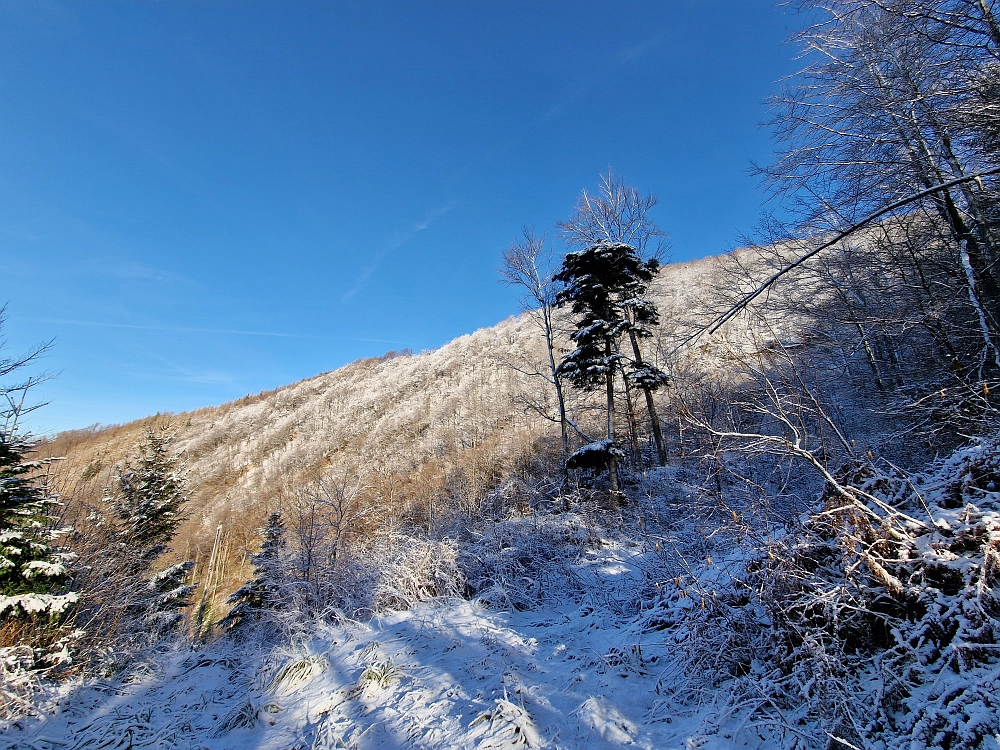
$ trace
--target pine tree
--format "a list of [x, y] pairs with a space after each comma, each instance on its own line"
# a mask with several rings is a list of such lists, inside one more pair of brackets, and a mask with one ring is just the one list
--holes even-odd
[[115, 491], [109, 492], [105, 499], [118, 521], [117, 537], [120, 543], [128, 548], [137, 562], [150, 563], [167, 550], [167, 545], [184, 519], [182, 507], [188, 498], [185, 492], [185, 478], [177, 458], [168, 450], [173, 438], [163, 430], [148, 429], [144, 442], [140, 446], [137, 461], [126, 463], [117, 477]]
[[218, 624], [230, 630], [238, 627], [247, 621], [259, 619], [262, 612], [276, 607], [281, 602], [281, 593], [280, 589], [283, 577], [280, 568], [285, 546], [285, 528], [280, 513], [274, 512], [269, 515], [267, 526], [260, 530], [263, 540], [260, 551], [251, 557], [254, 567], [255, 578], [249, 581], [229, 597], [228, 603], [234, 606]]
[[[599, 190], [595, 195], [583, 190], [570, 220], [559, 222], [560, 234], [572, 248], [587, 248], [600, 241], [631, 245], [642, 259], [649, 257], [659, 259], [665, 247], [666, 235], [649, 215], [658, 202], [654, 194], [641, 195], [636, 188], [629, 186], [621, 176], [615, 176], [609, 166], [608, 173], [601, 175]], [[664, 466], [668, 460], [658, 415], [652, 394], [667, 381], [667, 376], [659, 369], [644, 362], [639, 340], [646, 336], [642, 320], [633, 318], [629, 338], [632, 354], [632, 373], [626, 373], [627, 383], [643, 391], [659, 464]], [[635, 423], [627, 386], [625, 391], [630, 423]]]
[[0, 616], [46, 615], [56, 617], [78, 598], [75, 593], [52, 593], [62, 586], [68, 575], [65, 556], [53, 547], [52, 540], [54, 535], [51, 511], [56, 502], [49, 492], [32, 476], [44, 462], [25, 460], [32, 447], [26, 438], [4, 427], [0, 429]]
[[149, 429], [134, 461], [125, 464], [105, 499], [115, 518], [116, 526], [109, 537], [119, 559], [115, 575], [122, 580], [138, 583], [138, 588], [123, 594], [123, 608], [129, 620], [155, 639], [181, 622], [182, 618], [178, 610], [191, 604], [189, 598], [195, 586], [184, 582], [193, 567], [193, 562], [182, 562], [150, 576], [150, 571], [155, 561], [170, 549], [168, 545], [184, 518], [183, 507], [188, 498], [183, 468], [169, 448], [173, 437], [164, 430]]
[[573, 465], [583, 466], [599, 460], [608, 466], [612, 493], [620, 492], [618, 460], [624, 455], [615, 443], [614, 419], [615, 373], [622, 366], [632, 375], [645, 381], [658, 370], [621, 354], [619, 345], [623, 336], [650, 336], [649, 326], [659, 323], [656, 308], [643, 297], [649, 283], [660, 267], [655, 258], [644, 262], [633, 247], [624, 243], [599, 241], [583, 250], [567, 254], [556, 279], [566, 285], [557, 295], [558, 305], [571, 305], [572, 312], [579, 316], [572, 338], [578, 347], [562, 359], [558, 372], [579, 388], [592, 392], [602, 388], [606, 391], [607, 440], [586, 446], [571, 459]]

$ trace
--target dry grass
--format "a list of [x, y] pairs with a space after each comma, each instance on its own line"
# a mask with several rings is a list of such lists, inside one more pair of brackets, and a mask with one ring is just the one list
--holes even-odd
[[[71, 523], [99, 504], [120, 463], [135, 451], [149, 427], [169, 425], [190, 475], [189, 517], [180, 528], [164, 564], [187, 558], [196, 561], [195, 578], [209, 586], [209, 603], [216, 614], [224, 608], [224, 598], [249, 575], [248, 555], [257, 549], [257, 529], [271, 510], [288, 508], [309, 485], [322, 477], [351, 472], [362, 483], [361, 498], [384, 523], [412, 525], [430, 530], [454, 513], [495, 515], [528, 504], [517, 492], [496, 493], [509, 479], [549, 473], [558, 442], [558, 427], [524, 406], [524, 402], [546, 403], [546, 383], [505, 365], [512, 361], [542, 369], [544, 355], [540, 334], [526, 315], [461, 337], [435, 351], [421, 353], [397, 352], [358, 361], [299, 383], [183, 414], [161, 414], [123, 425], [66, 432], [40, 446], [40, 455], [62, 457], [52, 465], [52, 483], [66, 500], [66, 519]], [[664, 322], [658, 339], [648, 343], [647, 360], [703, 379], [719, 368], [725, 351], [742, 335], [739, 330], [678, 356], [675, 344], [712, 310], [714, 290], [729, 261], [714, 259], [668, 267], [654, 285], [654, 295]], [[585, 397], [571, 393], [575, 417], [591, 434], [600, 437], [599, 413]], [[676, 446], [682, 437], [672, 406], [677, 388], [657, 395], [670, 442]], [[221, 560], [209, 577], [208, 560], [220, 525]]]

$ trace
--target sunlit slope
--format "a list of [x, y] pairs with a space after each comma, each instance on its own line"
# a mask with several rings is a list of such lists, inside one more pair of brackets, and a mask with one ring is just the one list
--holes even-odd
[[[187, 467], [191, 497], [188, 518], [174, 545], [183, 557], [203, 557], [221, 523], [231, 554], [242, 558], [256, 546], [256, 530], [267, 511], [284, 508], [322, 475], [360, 485], [363, 498], [385, 514], [432, 525], [437, 508], [483, 504], [504, 478], [525, 472], [558, 446], [558, 427], [531, 407], [543, 406], [555, 414], [554, 396], [543, 379], [530, 373], [547, 368], [542, 338], [534, 320], [525, 314], [459, 338], [432, 352], [361, 360], [301, 382], [217, 406], [175, 415], [160, 415], [105, 429], [64, 433], [42, 447], [45, 455], [64, 457], [54, 467], [56, 483], [66, 498], [95, 502], [112, 482], [116, 466], [132, 453], [150, 427], [168, 426]], [[722, 362], [714, 353], [720, 346], [701, 339], [693, 358], [678, 354], [675, 345], [709, 313], [725, 259], [711, 258], [701, 261], [664, 267], [651, 292], [664, 320], [658, 337], [645, 342], [646, 358], [665, 367], [695, 367], [708, 373]], [[577, 400], [573, 413], [579, 423], [599, 431], [600, 415]], [[670, 390], [657, 395], [662, 409], [669, 410]], [[562, 347], [573, 345], [564, 334]]]
[[514, 319], [457, 339], [438, 350], [417, 355], [359, 361], [299, 383], [215, 407], [177, 415], [162, 415], [99, 431], [67, 433], [45, 446], [45, 453], [66, 457], [56, 467], [66, 492], [82, 482], [81, 490], [92, 494], [113, 464], [127, 456], [151, 425], [168, 425], [176, 435], [175, 448], [183, 454], [190, 476], [192, 518], [188, 527], [208, 529], [236, 514], [302, 487], [323, 473], [352, 471], [366, 478], [396, 476], [397, 484], [430, 464], [465, 453], [504, 448], [536, 429], [538, 420], [514, 403], [522, 393], [540, 391], [543, 385], [507, 366], [503, 362], [537, 358], [538, 336], [530, 320]]

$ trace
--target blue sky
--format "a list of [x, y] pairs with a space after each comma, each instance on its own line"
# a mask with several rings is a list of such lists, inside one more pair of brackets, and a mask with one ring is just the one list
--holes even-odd
[[515, 293], [496, 282], [499, 256], [525, 225], [548, 233], [608, 166], [661, 199], [654, 217], [672, 238], [674, 261], [702, 257], [731, 249], [767, 207], [749, 164], [771, 156], [764, 100], [796, 66], [793, 49], [782, 43], [799, 21], [767, 0], [677, 0], [650, 2], [247, 2], [0, 0], [0, 247], [8, 356], [46, 339], [56, 340], [39, 368], [59, 375], [36, 391], [49, 404], [33, 414], [28, 425], [36, 434], [205, 406], [293, 382], [390, 349], [427, 349], [516, 313]]

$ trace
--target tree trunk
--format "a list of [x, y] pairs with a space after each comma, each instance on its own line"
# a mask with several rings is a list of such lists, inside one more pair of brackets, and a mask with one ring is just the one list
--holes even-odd
[[639, 441], [638, 429], [634, 406], [627, 378], [625, 375], [624, 366], [622, 363], [623, 385], [623, 390], [625, 398], [630, 441], [636, 464], [641, 470], [642, 464], [641, 447]]
[[[608, 364], [606, 370], [607, 424], [607, 439], [610, 443], [610, 450], [614, 449], [615, 434], [614, 429], [614, 366], [612, 362], [612, 343], [610, 339], [605, 340], [605, 357]], [[610, 489], [613, 496], [617, 497], [620, 493], [620, 485], [617, 461], [613, 453], [610, 453], [608, 462]]]
[[[1000, 335], [1000, 322], [997, 317], [1000, 306], [1000, 285], [992, 274], [988, 255], [991, 249], [989, 245], [982, 247], [979, 239], [964, 220], [949, 190], [943, 190], [932, 200], [960, 250], [960, 260], [967, 277], [967, 291], [979, 315], [985, 318], [986, 324], [983, 328], [985, 350], [995, 349], [992, 341]], [[928, 126], [943, 149], [942, 134], [935, 121], [921, 122], [912, 106], [899, 105], [888, 82], [876, 66], [870, 64], [869, 69], [880, 89], [897, 136], [909, 155], [918, 181], [927, 189], [946, 180], [936, 156], [937, 152], [928, 142], [921, 124]], [[952, 170], [964, 174], [960, 164], [952, 153], [954, 161], [951, 165]], [[897, 113], [901, 107], [903, 114]]]
[[555, 355], [554, 329], [552, 323], [552, 311], [550, 307], [543, 306], [543, 323], [552, 380], [556, 393], [561, 432], [561, 481], [560, 492], [563, 496], [564, 510], [568, 512], [571, 508], [569, 495], [564, 492], [568, 482], [568, 469], [567, 464], [569, 452], [568, 421], [561, 379], [558, 373]]
[[[651, 390], [643, 386], [643, 390], [650, 419], [652, 430], [657, 451], [658, 461], [660, 466], [665, 466], [667, 462], [667, 455], [663, 440], [662, 433]], [[635, 362], [639, 367], [643, 367], [643, 361], [641, 353], [635, 333], [630, 330], [629, 335], [633, 351]]]
[[997, 22], [990, 9], [984, 0], [977, 0], [983, 16], [983, 20], [986, 22], [990, 38], [994, 45], [1000, 46], [1000, 26]]

